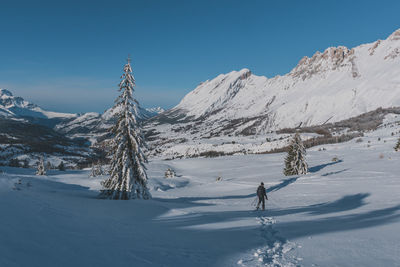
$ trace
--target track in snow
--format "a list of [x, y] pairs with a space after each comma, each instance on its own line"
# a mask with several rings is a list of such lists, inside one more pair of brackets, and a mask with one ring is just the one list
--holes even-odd
[[263, 247], [257, 249], [249, 256], [238, 261], [238, 266], [266, 266], [275, 267], [286, 266], [284, 267], [300, 266], [299, 261], [302, 260], [286, 254], [297, 246], [293, 243], [288, 241], [284, 238], [279, 235], [278, 231], [274, 229], [275, 220], [271, 217], [259, 216], [257, 218], [260, 224], [260, 237], [265, 241], [266, 245]]

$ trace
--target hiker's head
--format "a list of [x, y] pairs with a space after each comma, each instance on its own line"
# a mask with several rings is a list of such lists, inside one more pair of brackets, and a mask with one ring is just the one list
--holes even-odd
[[264, 184], [265, 183], [261, 182], [261, 186], [264, 186]]

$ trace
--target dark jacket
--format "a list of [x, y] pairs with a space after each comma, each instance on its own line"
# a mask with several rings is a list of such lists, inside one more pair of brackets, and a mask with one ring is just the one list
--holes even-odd
[[267, 200], [268, 198], [266, 194], [266, 190], [265, 187], [260, 185], [257, 190], [257, 196], [260, 198], [264, 198], [264, 195]]

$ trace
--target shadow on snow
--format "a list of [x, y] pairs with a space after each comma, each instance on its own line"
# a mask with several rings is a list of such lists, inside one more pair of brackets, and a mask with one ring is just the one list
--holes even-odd
[[332, 162], [319, 165], [312, 167], [311, 167], [307, 170], [311, 173], [314, 173], [319, 171], [326, 167], [337, 164], [343, 162], [343, 160], [340, 160]]
[[[228, 196], [212, 197], [182, 197], [173, 199], [157, 198], [153, 198], [153, 200], [170, 203], [184, 203], [188, 204], [189, 203], [193, 205], [194, 206], [207, 206], [214, 205], [216, 204], [208, 203], [198, 203], [198, 201], [216, 200], [239, 199], [244, 199], [249, 198], [256, 197], [256, 193], [250, 193], [252, 194], [244, 195], [232, 195]], [[295, 182], [299, 177], [292, 177], [294, 178], [290, 178], [282, 180], [279, 184], [272, 186], [266, 189], [267, 194], [268, 193], [277, 191]]]
[[350, 170], [348, 168], [346, 169], [340, 170], [338, 171], [325, 173], [320, 176], [328, 176], [337, 174]]
[[278, 184], [274, 186], [270, 187], [267, 189], [266, 190], [267, 193], [277, 191], [295, 182], [300, 177], [292, 177], [294, 178], [290, 178], [282, 180], [281, 183]]

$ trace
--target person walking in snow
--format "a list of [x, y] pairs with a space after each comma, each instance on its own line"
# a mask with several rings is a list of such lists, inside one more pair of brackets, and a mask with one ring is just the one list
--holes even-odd
[[265, 210], [265, 199], [269, 200], [268, 199], [267, 194], [266, 195], [266, 190], [262, 181], [261, 183], [257, 190], [258, 202], [256, 209], [258, 210], [261, 203], [262, 201], [262, 210]]

